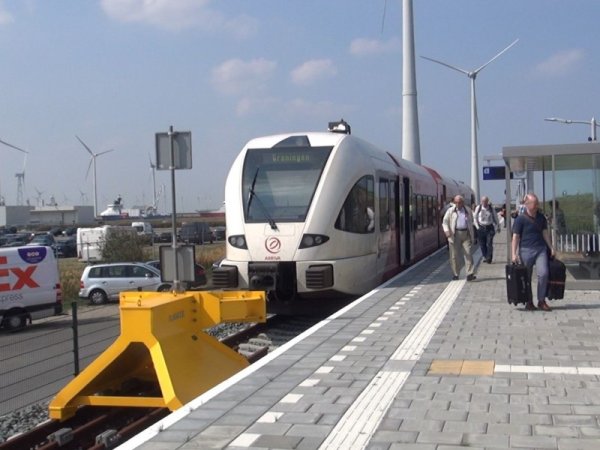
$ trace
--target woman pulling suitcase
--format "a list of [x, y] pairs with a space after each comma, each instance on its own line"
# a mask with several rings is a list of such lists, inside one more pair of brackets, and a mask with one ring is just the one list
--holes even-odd
[[[554, 258], [555, 251], [552, 245], [545, 216], [538, 211], [539, 203], [538, 197], [531, 193], [526, 195], [524, 200], [525, 212], [516, 217], [512, 229], [512, 260], [514, 264], [520, 262], [527, 267], [529, 282], [529, 289], [531, 289], [531, 279], [534, 265], [536, 266], [537, 278], [537, 308], [546, 311], [552, 311], [545, 300], [548, 286], [549, 270], [548, 258]], [[526, 310], [536, 310], [531, 294], [526, 305]]]

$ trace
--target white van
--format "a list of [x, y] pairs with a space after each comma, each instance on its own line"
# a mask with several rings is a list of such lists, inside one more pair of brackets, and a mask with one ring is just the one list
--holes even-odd
[[77, 228], [77, 255], [79, 260], [83, 262], [98, 262], [102, 261], [102, 247], [107, 238], [113, 233], [129, 233], [132, 235], [137, 235], [137, 231], [133, 227], [110, 225], [105, 225], [100, 227], [86, 228]]
[[62, 293], [59, 275], [58, 262], [54, 255], [52, 248], [43, 246], [16, 247], [0, 248], [0, 325], [6, 329], [13, 331], [24, 327], [34, 319], [38, 319], [62, 313]]
[[151, 224], [147, 222], [133, 222], [131, 225], [137, 232], [139, 236], [150, 236], [150, 238], [153, 234], [153, 228]]

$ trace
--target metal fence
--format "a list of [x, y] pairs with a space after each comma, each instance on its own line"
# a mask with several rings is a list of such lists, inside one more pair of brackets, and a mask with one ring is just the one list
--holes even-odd
[[119, 334], [119, 306], [114, 304], [76, 309], [76, 303], [70, 313], [34, 322], [23, 330], [13, 333], [0, 329], [0, 416], [42, 401], [48, 401], [113, 342]]

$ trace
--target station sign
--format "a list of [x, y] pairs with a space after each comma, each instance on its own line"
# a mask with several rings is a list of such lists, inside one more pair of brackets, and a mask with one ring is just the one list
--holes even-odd
[[[483, 166], [483, 180], [504, 180], [506, 176], [505, 171], [505, 166]], [[512, 179], [514, 174], [511, 172], [510, 177]]]
[[[192, 163], [191, 138], [191, 132], [172, 132], [173, 144], [173, 169], [192, 169]], [[171, 141], [169, 133], [155, 133], [157, 170], [169, 170], [171, 167]]]

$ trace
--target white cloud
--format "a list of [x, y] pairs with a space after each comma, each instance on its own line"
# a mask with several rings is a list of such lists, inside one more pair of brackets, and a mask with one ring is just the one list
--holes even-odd
[[231, 95], [242, 94], [264, 91], [266, 87], [266, 81], [271, 77], [277, 66], [276, 62], [261, 58], [253, 60], [245, 61], [238, 59], [230, 59], [212, 70], [212, 82], [216, 89], [225, 94]]
[[228, 34], [241, 38], [245, 38], [256, 33], [258, 26], [255, 19], [245, 15], [229, 18], [209, 7], [211, 0], [101, 0], [101, 5], [106, 14], [111, 18], [118, 21], [148, 24], [159, 28], [174, 31], [193, 27], [197, 27], [207, 31], [223, 30]]
[[545, 60], [537, 64], [534, 69], [537, 74], [547, 76], [563, 76], [575, 70], [585, 56], [585, 52], [581, 49], [572, 49], [558, 52]]
[[14, 18], [12, 14], [7, 11], [5, 7], [3, 2], [0, 2], [0, 25], [6, 25], [14, 22]]
[[291, 75], [292, 80], [295, 84], [306, 85], [310, 84], [318, 80], [326, 78], [331, 78], [337, 74], [337, 69], [331, 60], [327, 59], [317, 59], [315, 60], [310, 60], [292, 70]]
[[382, 41], [377, 39], [357, 38], [351, 42], [349, 51], [352, 55], [359, 56], [366, 56], [376, 54], [391, 53], [401, 50], [401, 42], [399, 38], [393, 38], [387, 41]]

